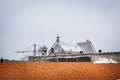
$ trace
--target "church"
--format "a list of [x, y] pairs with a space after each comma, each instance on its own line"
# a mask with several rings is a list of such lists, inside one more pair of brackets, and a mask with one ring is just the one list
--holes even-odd
[[80, 42], [75, 44], [69, 43], [65, 43], [61, 41], [60, 42], [60, 37], [58, 36], [57, 35], [56, 40], [48, 52], [49, 54], [49, 56], [57, 55], [68, 54], [74, 54], [78, 53], [85, 54], [95, 53], [96, 51], [91, 41], [87, 40], [84, 42]]
[[61, 41], [59, 35], [58, 37], [57, 35], [56, 40], [53, 44], [49, 50], [47, 55], [37, 56], [29, 56], [29, 61], [32, 62], [36, 61], [43, 62], [88, 62], [101, 63], [105, 62], [106, 63], [120, 63], [120, 52], [103, 52], [100, 50], [97, 52], [94, 47], [91, 41], [87, 40], [84, 42], [79, 42], [75, 44], [69, 43], [65, 43]]

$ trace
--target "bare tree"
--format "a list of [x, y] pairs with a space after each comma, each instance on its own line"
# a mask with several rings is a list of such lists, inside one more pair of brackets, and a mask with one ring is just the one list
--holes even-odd
[[47, 49], [49, 49], [45, 46], [43, 46], [39, 48], [39, 51], [41, 54], [43, 56], [47, 54]]

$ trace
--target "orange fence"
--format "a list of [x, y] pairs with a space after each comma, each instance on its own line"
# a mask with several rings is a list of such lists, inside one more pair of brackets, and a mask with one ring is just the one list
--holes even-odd
[[0, 80], [115, 80], [120, 79], [120, 64], [95, 64], [87, 62], [83, 63], [84, 62], [29, 62], [25, 63], [23, 62], [19, 62], [17, 63], [0, 63]]

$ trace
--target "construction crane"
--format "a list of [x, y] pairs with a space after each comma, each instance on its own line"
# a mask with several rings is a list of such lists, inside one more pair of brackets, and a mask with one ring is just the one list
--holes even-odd
[[33, 46], [33, 50], [28, 50], [30, 51], [26, 50], [19, 50], [15, 52], [17, 53], [29, 53], [33, 52], [33, 56], [36, 56], [36, 52], [40, 52], [36, 50], [36, 44], [33, 44], [35, 45], [31, 45]]

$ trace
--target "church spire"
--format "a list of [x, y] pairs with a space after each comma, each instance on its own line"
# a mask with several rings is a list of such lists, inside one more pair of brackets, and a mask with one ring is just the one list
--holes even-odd
[[57, 33], [56, 41], [59, 42], [60, 40], [60, 38], [58, 34]]

